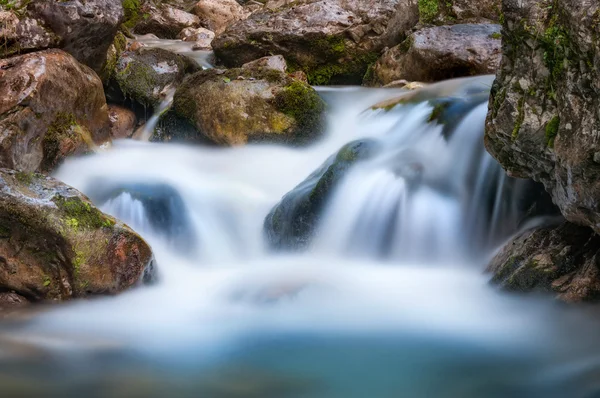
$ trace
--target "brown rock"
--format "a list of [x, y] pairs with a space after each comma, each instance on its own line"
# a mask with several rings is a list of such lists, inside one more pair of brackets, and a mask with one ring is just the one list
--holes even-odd
[[122, 139], [131, 137], [137, 124], [135, 113], [129, 109], [116, 105], [109, 105], [110, 134], [113, 139]]
[[144, 13], [144, 18], [141, 18], [134, 27], [134, 32], [138, 34], [153, 34], [160, 38], [169, 39], [175, 39], [180, 32], [186, 28], [196, 28], [200, 26], [200, 21], [197, 16], [166, 4], [162, 4], [159, 6], [155, 6], [147, 2], [142, 8], [140, 12]]
[[426, 28], [413, 33], [406, 41], [386, 52], [373, 67], [372, 74], [364, 83], [371, 85], [386, 85], [397, 80], [432, 82], [454, 78], [495, 73], [500, 63], [501, 55], [500, 26], [491, 24], [461, 24], [457, 25]]
[[193, 11], [200, 19], [201, 25], [217, 34], [222, 33], [227, 27], [235, 22], [246, 18], [249, 14], [245, 9], [234, 0], [201, 0], [194, 6]]
[[178, 38], [184, 41], [190, 41], [195, 42], [194, 49], [203, 49], [210, 50], [212, 41], [215, 37], [215, 33], [207, 29], [203, 28], [187, 28], [182, 30], [178, 36]]
[[242, 65], [242, 69], [253, 69], [257, 68], [262, 69], [267, 69], [279, 71], [285, 73], [287, 70], [287, 64], [284, 57], [280, 55], [276, 55], [274, 56], [264, 57], [254, 61]]
[[52, 49], [0, 60], [0, 166], [27, 171], [39, 171], [50, 172], [68, 155], [86, 153], [94, 146], [110, 141], [108, 113], [102, 83], [94, 71], [78, 62], [63, 50]]
[[0, 314], [29, 304], [29, 301], [24, 297], [18, 294], [13, 291], [6, 292], [0, 292]]
[[152, 262], [152, 251], [145, 241], [124, 224], [102, 213], [91, 204], [87, 198], [74, 189], [52, 178], [39, 174], [0, 169], [0, 289], [13, 291], [31, 301], [50, 300], [59, 300], [102, 294], [116, 294], [151, 278]]

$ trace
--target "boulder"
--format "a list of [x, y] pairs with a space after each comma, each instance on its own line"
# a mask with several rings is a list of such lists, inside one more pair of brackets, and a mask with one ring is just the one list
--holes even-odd
[[294, 79], [279, 71], [265, 68], [239, 68], [227, 70], [212, 69], [199, 72], [187, 78], [175, 93], [173, 108], [176, 115], [190, 122], [200, 134], [216, 144], [225, 145], [238, 145], [253, 141], [284, 142], [299, 144], [307, 143], [323, 132], [325, 104], [315, 90], [305, 83]]
[[600, 236], [596, 235], [591, 228], [579, 226], [568, 222], [564, 222], [559, 225], [529, 230], [514, 239], [501, 249], [491, 262], [488, 269], [493, 275], [492, 281], [504, 289], [519, 292], [541, 292], [554, 294], [559, 300], [569, 302], [596, 301], [600, 298], [600, 270], [598, 263], [600, 252]]
[[418, 21], [418, 9], [416, 0], [375, 0], [366, 2], [362, 0], [282, 0], [277, 2], [269, 2], [265, 8], [252, 14], [246, 19], [235, 23], [213, 41], [213, 47], [218, 58], [227, 66], [238, 66], [262, 57], [274, 54], [283, 54], [292, 70], [302, 70], [306, 73], [311, 84], [359, 84], [369, 65], [376, 61], [384, 47], [396, 45]]
[[196, 28], [200, 27], [200, 19], [195, 15], [171, 6], [167, 4], [161, 4], [157, 6], [150, 2], [139, 5], [139, 9], [127, 23], [133, 30], [137, 34], [153, 34], [160, 38], [169, 39], [176, 39], [179, 33], [186, 28]]
[[212, 50], [211, 43], [215, 37], [215, 33], [207, 29], [203, 28], [186, 28], [179, 33], [178, 38], [184, 41], [195, 42], [193, 49], [196, 50]]
[[12, 291], [32, 301], [52, 300], [57, 301], [102, 294], [115, 294], [152, 279], [153, 259], [151, 249], [142, 238], [125, 225], [95, 208], [87, 198], [74, 189], [52, 178], [39, 174], [0, 169], [0, 291]]
[[109, 105], [108, 109], [110, 125], [110, 134], [112, 139], [122, 139], [131, 137], [137, 124], [137, 119], [134, 112], [127, 108], [115, 105]]
[[452, 78], [495, 73], [500, 63], [501, 55], [501, 41], [500, 26], [492, 24], [460, 24], [456, 25], [426, 28], [415, 32], [401, 44], [390, 49], [379, 59], [365, 79], [365, 83], [369, 85], [386, 85], [398, 80], [433, 82]]
[[452, 24], [458, 22], [462, 23], [471, 22], [497, 22], [500, 18], [500, 14], [501, 0], [480, 0], [476, 1], [470, 0], [453, 0], [449, 1], [427, 0], [419, 0], [419, 8], [420, 20], [422, 24], [432, 24], [439, 25]]
[[530, 178], [543, 183], [567, 220], [600, 231], [600, 72], [599, 68], [600, 50], [597, 40], [600, 30], [597, 18], [600, 13], [600, 3], [586, 0], [556, 0], [551, 7], [534, 0], [523, 0], [518, 4], [511, 0], [503, 0], [503, 59], [491, 95], [485, 135], [486, 148], [512, 176]]
[[238, 21], [246, 18], [250, 14], [239, 4], [234, 0], [201, 0], [196, 3], [193, 9], [194, 14], [200, 18], [200, 22], [202, 26], [218, 34], [222, 33], [230, 25]]
[[47, 29], [41, 21], [22, 14], [17, 14], [15, 10], [5, 11], [0, 11], [0, 44], [0, 58], [8, 57], [17, 54], [55, 47], [59, 47], [59, 39], [54, 33]]
[[116, 64], [114, 78], [120, 89], [125, 96], [145, 106], [156, 107], [163, 100], [166, 89], [176, 87], [183, 79], [185, 75], [200, 68], [187, 57], [159, 48], [141, 47], [134, 51], [126, 51], [121, 54]]
[[[72, 0], [66, 1], [40, 0], [31, 2], [27, 6], [23, 23], [30, 26], [29, 32], [24, 33], [26, 41], [47, 42], [47, 38], [41, 41], [28, 38], [34, 28], [30, 19], [36, 20], [47, 32], [41, 36], [55, 36], [59, 47], [73, 56], [80, 62], [90, 67], [96, 71], [100, 71], [106, 59], [107, 51], [115, 36], [123, 19], [124, 13], [120, 0]], [[41, 49], [46, 47], [36, 47], [31, 49]], [[52, 42], [47, 46], [53, 47]]]
[[362, 140], [347, 144], [335, 155], [330, 158], [304, 181], [283, 197], [267, 216], [264, 222], [264, 231], [269, 245], [276, 250], [298, 250], [305, 249], [311, 242], [323, 211], [332, 193], [339, 183], [348, 172], [351, 166], [360, 161], [372, 157], [377, 149], [377, 143], [369, 140]]
[[50, 172], [68, 155], [85, 153], [95, 146], [110, 141], [107, 106], [101, 81], [93, 70], [79, 63], [71, 56], [62, 50], [52, 49], [0, 60], [0, 166], [25, 171], [37, 171]]

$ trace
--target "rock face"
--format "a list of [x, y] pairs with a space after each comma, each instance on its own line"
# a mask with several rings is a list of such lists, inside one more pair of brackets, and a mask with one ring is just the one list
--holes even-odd
[[485, 144], [487, 149], [512, 176], [530, 178], [543, 183], [567, 220], [600, 231], [600, 73], [597, 66], [600, 61], [600, 47], [598, 43], [600, 28], [597, 17], [600, 13], [600, 3], [589, 0], [556, 0], [550, 8], [544, 3], [532, 0], [515, 1], [503, 0], [504, 23], [502, 64], [493, 87], [486, 127]]
[[476, 1], [470, 0], [454, 0], [450, 1], [426, 0], [419, 0], [420, 21], [424, 24], [433, 24], [440, 25], [456, 23], [458, 21], [462, 23], [469, 22], [487, 22], [492, 21], [497, 22], [500, 17], [501, 0], [480, 0]]
[[141, 47], [134, 51], [126, 51], [121, 54], [115, 68], [114, 78], [125, 97], [130, 98], [143, 105], [153, 107], [159, 105], [164, 96], [165, 89], [169, 87], [175, 88], [183, 79], [185, 75], [200, 68], [186, 57], [163, 49]]
[[200, 19], [201, 25], [217, 34], [221, 33], [230, 25], [240, 20], [244, 19], [249, 15], [243, 7], [234, 0], [201, 0], [194, 6], [193, 11]]
[[324, 127], [323, 115], [325, 104], [316, 92], [306, 83], [296, 80], [277, 70], [257, 67], [244, 69], [217, 70], [213, 69], [199, 72], [186, 79], [175, 94], [173, 108], [176, 115], [190, 122], [200, 134], [216, 144], [225, 145], [239, 145], [251, 141], [286, 142], [296, 144], [306, 143], [321, 133]]
[[281, 201], [274, 207], [266, 218], [264, 224], [265, 235], [271, 247], [278, 250], [298, 250], [306, 248], [312, 240], [322, 212], [330, 197], [331, 193], [346, 174], [352, 165], [361, 160], [370, 158], [377, 149], [377, 145], [374, 141], [363, 140], [348, 144], [303, 182], [283, 197]]
[[137, 34], [154, 34], [160, 38], [171, 39], [175, 39], [180, 32], [186, 28], [197, 28], [201, 25], [198, 17], [192, 14], [166, 4], [156, 6], [149, 2], [142, 5], [137, 12], [133, 14], [132, 20], [130, 19], [129, 23]]
[[61, 50], [52, 49], [33, 53], [21, 56], [0, 60], [0, 166], [25, 171], [39, 171], [48, 172], [58, 165], [65, 156], [88, 152], [94, 144], [99, 145], [110, 140], [107, 108], [102, 83], [94, 71], [78, 62], [71, 56]]
[[228, 66], [238, 66], [270, 54], [282, 54], [292, 69], [306, 72], [310, 84], [360, 83], [369, 65], [375, 61], [384, 47], [394, 45], [401, 41], [405, 32], [413, 27], [419, 20], [417, 0], [283, 0], [274, 3], [270, 2], [265, 9], [254, 13], [246, 19], [235, 23], [213, 41], [213, 47], [217, 56]]
[[555, 294], [558, 299], [569, 302], [596, 301], [600, 298], [600, 269], [598, 265], [600, 250], [600, 236], [596, 235], [591, 229], [565, 222], [557, 226], [528, 231], [516, 238], [502, 249], [491, 262], [488, 270], [494, 273], [493, 282], [510, 291], [525, 292], [535, 291]]
[[495, 73], [500, 63], [501, 55], [500, 26], [491, 24], [461, 24], [457, 25], [426, 28], [414, 33], [401, 44], [387, 51], [374, 66], [370, 75], [366, 79], [365, 83], [372, 85], [386, 85], [398, 80], [433, 82], [458, 77], [470, 76]]
[[100, 294], [114, 294], [125, 290], [145, 280], [150, 281], [152, 274], [152, 251], [145, 241], [125, 225], [99, 211], [82, 195], [74, 189], [54, 179], [37, 174], [0, 169], [0, 290], [15, 292], [31, 301], [50, 300], [63, 300]]
[[7, 56], [55, 47], [59, 47], [72, 55], [80, 62], [99, 72], [105, 62], [107, 51], [123, 19], [124, 13], [120, 0], [71, 0], [67, 1], [40, 0], [29, 2], [23, 2], [13, 10], [0, 13], [1, 28], [0, 37], [4, 44], [0, 50], [0, 56]]

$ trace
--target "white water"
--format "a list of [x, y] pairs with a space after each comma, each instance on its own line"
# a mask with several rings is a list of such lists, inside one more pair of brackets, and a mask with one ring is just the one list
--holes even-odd
[[[347, 397], [587, 397], [596, 390], [593, 381], [599, 359], [593, 317], [580, 311], [559, 309], [545, 299], [506, 296], [492, 289], [482, 271], [491, 242], [497, 244], [517, 229], [513, 212], [482, 205], [503, 179], [495, 163], [482, 151], [481, 140], [485, 103], [469, 113], [449, 140], [442, 139], [440, 126], [425, 125], [430, 108], [422, 103], [387, 113], [362, 110], [398, 92], [360, 89], [323, 90], [330, 104], [330, 124], [326, 138], [310, 148], [298, 149], [266, 145], [224, 149], [127, 141], [117, 142], [110, 151], [67, 161], [55, 176], [97, 199], [118, 187], [142, 186], [98, 203], [106, 211], [124, 219], [151, 243], [159, 266], [159, 283], [114, 297], [72, 303], [37, 315], [26, 321], [0, 329], [0, 381], [10, 380], [0, 391], [28, 391], [30, 397], [53, 393], [57, 396]], [[332, 199], [313, 245], [306, 253], [278, 255], [267, 250], [262, 233], [263, 220], [274, 205], [344, 144], [363, 137], [377, 138], [385, 147], [377, 156], [354, 167]], [[136, 191], [169, 191], [172, 211], [178, 214], [164, 231], [156, 226]], [[178, 247], [184, 237], [192, 242]]]

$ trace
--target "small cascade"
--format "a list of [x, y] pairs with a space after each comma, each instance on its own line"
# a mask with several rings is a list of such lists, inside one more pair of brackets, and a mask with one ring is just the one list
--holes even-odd
[[161, 48], [187, 57], [193, 60], [200, 66], [205, 69], [209, 69], [213, 67], [214, 63], [214, 54], [212, 51], [200, 50], [194, 50], [193, 48], [195, 44], [194, 42], [188, 42], [180, 40], [160, 39], [150, 33], [146, 35], [135, 35], [135, 40], [148, 47], [155, 48]]
[[174, 87], [168, 86], [162, 91], [161, 95], [163, 98], [160, 104], [154, 111], [153, 115], [133, 134], [133, 138], [137, 140], [144, 141], [148, 141], [151, 139], [155, 129], [159, 121], [161, 116], [170, 109], [173, 103], [174, 95], [176, 91]]

